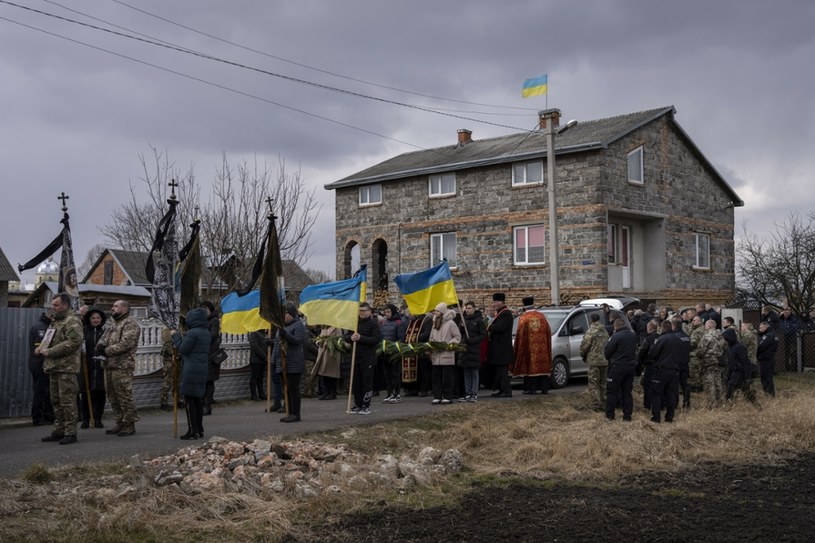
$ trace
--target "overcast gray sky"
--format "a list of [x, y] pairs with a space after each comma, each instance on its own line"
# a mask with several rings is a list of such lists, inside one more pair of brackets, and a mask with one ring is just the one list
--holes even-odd
[[14, 265], [32, 257], [60, 231], [59, 192], [68, 193], [76, 261], [81, 262], [93, 244], [104, 242], [97, 229], [109, 221], [110, 211], [127, 200], [131, 181], [137, 184], [141, 173], [139, 154], [150, 155], [150, 145], [164, 151], [185, 172], [192, 163], [199, 183], [209, 184], [224, 152], [234, 162], [266, 158], [273, 166], [281, 156], [289, 169], [300, 167], [304, 181], [317, 189], [322, 206], [308, 267], [334, 272], [334, 194], [321, 186], [399, 153], [455, 143], [458, 128], [472, 129], [475, 140], [533, 128], [546, 97], [520, 98], [523, 79], [549, 74], [548, 107], [559, 107], [566, 119], [589, 120], [669, 105], [676, 106], [678, 122], [746, 203], [736, 211], [737, 236], [746, 220], [749, 230], [771, 229], [792, 211], [805, 214], [814, 209], [815, 133], [815, 2], [782, 0], [672, 1], [642, 0], [392, 1], [126, 0], [13, 0], [19, 5], [129, 34], [138, 34], [277, 74], [380, 98], [444, 111], [473, 120], [435, 114], [319, 88], [132, 40], [9, 5], [0, 3], [0, 172], [2, 186], [0, 246]]

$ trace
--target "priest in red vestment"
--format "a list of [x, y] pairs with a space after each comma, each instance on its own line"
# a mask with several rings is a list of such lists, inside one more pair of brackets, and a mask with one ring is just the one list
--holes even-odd
[[549, 378], [552, 370], [551, 331], [549, 324], [543, 313], [535, 310], [533, 297], [527, 297], [522, 300], [524, 311], [520, 316], [514, 346], [514, 362], [510, 368], [510, 371], [514, 377], [524, 377], [524, 389], [523, 394], [547, 393], [549, 388]]

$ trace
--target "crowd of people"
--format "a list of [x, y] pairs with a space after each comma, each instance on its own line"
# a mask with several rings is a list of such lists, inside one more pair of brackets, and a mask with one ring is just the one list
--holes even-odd
[[[511, 378], [523, 379], [523, 394], [547, 394], [552, 370], [551, 328], [544, 314], [534, 310], [534, 297], [524, 297], [519, 312], [507, 307], [505, 294], [498, 292], [487, 309], [479, 309], [472, 300], [449, 307], [442, 302], [427, 314], [411, 316], [391, 303], [376, 311], [366, 302], [360, 303], [356, 331], [342, 330], [330, 326], [310, 327], [292, 303], [285, 306], [284, 325], [269, 334], [265, 329], [250, 333], [250, 397], [254, 400], [266, 399], [266, 382], [270, 381], [271, 410], [285, 415], [279, 421], [290, 424], [301, 420], [301, 397], [312, 389], [319, 400], [335, 400], [351, 386], [354, 401], [349, 414], [370, 415], [373, 398], [383, 393], [382, 405], [400, 404], [403, 394], [430, 398], [433, 405], [478, 401], [481, 389], [492, 390], [492, 398], [512, 397]], [[737, 330], [732, 318], [724, 317], [709, 305], [700, 304], [677, 313], [651, 304], [646, 310], [629, 311], [626, 318], [606, 306], [601, 314], [592, 313], [579, 352], [588, 365], [588, 406], [612, 419], [621, 407], [623, 420], [632, 420], [634, 383], [639, 374], [645, 409], [650, 410], [652, 422], [673, 421], [679, 408], [690, 408], [692, 394], [701, 394], [707, 407], [717, 407], [739, 394], [758, 406], [754, 382], [757, 377], [766, 396], [774, 396], [775, 357], [782, 337], [815, 327], [815, 310], [801, 323], [786, 307], [780, 314], [766, 307], [757, 331], [747, 322]], [[109, 317], [101, 308], [84, 306], [76, 313], [70, 309], [71, 298], [62, 292], [53, 298], [51, 307], [30, 330], [31, 352], [29, 363], [34, 389], [32, 416], [34, 425], [53, 424], [53, 431], [42, 441], [69, 444], [77, 442], [77, 427], [102, 428], [106, 402], [111, 408], [115, 424], [104, 433], [123, 437], [134, 435], [138, 415], [133, 399], [132, 382], [140, 329], [125, 300], [115, 301]], [[205, 302], [185, 315], [185, 331], [165, 329], [162, 335], [164, 375], [160, 396], [161, 409], [170, 409], [172, 403], [186, 410], [188, 429], [181, 439], [198, 439], [204, 436], [203, 417], [212, 413], [215, 388], [224, 354], [221, 344], [220, 321], [214, 304]], [[444, 344], [448, 347], [398, 357], [377, 350], [383, 342]], [[353, 348], [342, 350], [334, 348], [339, 338]], [[513, 342], [514, 318], [519, 320]], [[267, 376], [267, 360], [272, 362]]]

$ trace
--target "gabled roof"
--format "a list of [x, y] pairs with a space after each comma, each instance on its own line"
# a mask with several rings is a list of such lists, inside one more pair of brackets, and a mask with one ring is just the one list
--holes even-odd
[[[146, 288], [139, 286], [123, 286], [92, 284], [78, 283], [78, 290], [80, 297], [84, 294], [92, 293], [101, 294], [118, 295], [136, 298], [150, 298], [151, 294]], [[47, 290], [54, 294], [58, 293], [58, 282], [44, 281], [38, 285], [23, 303], [23, 307], [28, 307], [38, 299], [42, 293]]]
[[0, 249], [0, 281], [19, 281], [19, 277], [17, 274], [1, 248]]
[[[329, 190], [399, 179], [412, 176], [424, 175], [546, 157], [546, 135], [541, 131], [535, 131], [473, 141], [464, 145], [455, 145], [406, 153], [399, 155], [327, 185], [323, 188]], [[608, 118], [581, 122], [555, 138], [555, 154], [560, 155], [608, 148], [613, 143], [645, 125], [665, 116], [677, 130], [701, 161], [706, 165], [736, 206], [742, 206], [743, 202], [674, 119], [676, 111], [672, 105]]]
[[106, 248], [99, 256], [81, 282], [85, 283], [92, 273], [97, 267], [108, 252], [117, 263], [132, 285], [137, 286], [152, 286], [146, 277], [145, 272], [146, 264], [149, 253]]
[[285, 283], [285, 288], [297, 291], [301, 291], [306, 286], [314, 284], [314, 282], [308, 274], [293, 260], [282, 260], [282, 266]]

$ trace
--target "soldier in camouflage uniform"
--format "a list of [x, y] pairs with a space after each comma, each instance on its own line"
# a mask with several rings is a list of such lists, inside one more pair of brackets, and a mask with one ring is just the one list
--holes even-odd
[[113, 305], [112, 311], [113, 323], [105, 332], [97, 345], [96, 355], [106, 357], [103, 364], [105, 370], [106, 388], [116, 422], [115, 427], [106, 431], [106, 434], [115, 434], [119, 436], [129, 436], [135, 434], [135, 422], [139, 419], [133, 401], [132, 378], [135, 367], [135, 354], [138, 344], [140, 329], [139, 325], [129, 313], [130, 305], [126, 300], [118, 300]]
[[742, 322], [741, 327], [740, 342], [744, 345], [747, 350], [750, 362], [758, 368], [757, 354], [758, 338], [757, 332], [751, 323]]
[[701, 360], [701, 364], [703, 387], [708, 400], [708, 407], [717, 407], [721, 405], [724, 398], [723, 367], [720, 363], [721, 358], [727, 349], [726, 342], [721, 336], [720, 331], [716, 329], [716, 322], [712, 319], [705, 322], [703, 334], [695, 355]]
[[77, 375], [80, 369], [81, 346], [84, 340], [84, 331], [82, 322], [70, 308], [71, 299], [68, 294], [59, 293], [52, 300], [53, 318], [45, 337], [52, 336], [46, 347], [41, 344], [34, 353], [44, 356], [43, 370], [49, 377], [51, 398], [55, 414], [54, 427], [51, 434], [42, 439], [43, 442], [58, 442], [63, 445], [77, 442], [77, 428], [78, 408], [76, 399], [79, 391]]
[[689, 383], [692, 391], [700, 391], [703, 389], [702, 376], [702, 359], [698, 355], [698, 348], [705, 331], [704, 325], [700, 317], [697, 315], [693, 317], [690, 326], [690, 331], [689, 335], [691, 342], [690, 364]]
[[606, 403], [606, 380], [608, 363], [604, 354], [604, 349], [609, 338], [609, 334], [601, 323], [599, 315], [595, 313], [590, 316], [591, 324], [589, 329], [585, 334], [581, 343], [579, 351], [581, 356], [588, 365], [588, 391], [592, 410], [605, 412]]

